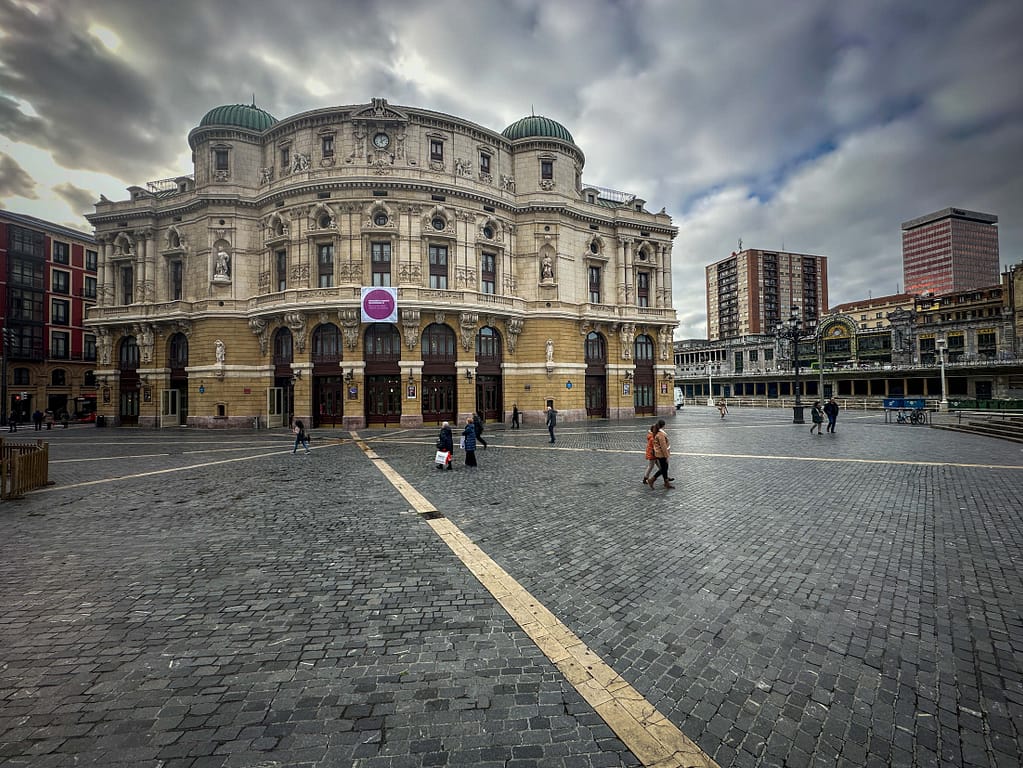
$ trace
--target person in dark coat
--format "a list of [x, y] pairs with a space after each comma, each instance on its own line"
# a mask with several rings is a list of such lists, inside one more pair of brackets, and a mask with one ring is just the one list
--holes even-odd
[[473, 422], [474, 424], [476, 440], [486, 449], [488, 444], [482, 437], [482, 434], [484, 430], [484, 419], [482, 413], [478, 411], [474, 416]]
[[555, 444], [555, 429], [557, 422], [557, 411], [551, 406], [547, 406], [546, 423], [550, 436], [550, 443]]
[[442, 425], [437, 443], [437, 451], [445, 451], [449, 454], [445, 465], [437, 464], [437, 468], [442, 470], [445, 469], [449, 470], [453, 469], [452, 461], [453, 455], [453, 434], [449, 422], [444, 421]]
[[474, 423], [474, 419], [471, 415], [467, 417], [466, 425], [462, 434], [464, 439], [465, 463], [467, 467], [478, 467], [475, 453], [476, 449], [477, 435]]
[[517, 409], [517, 404], [513, 404], [512, 417], [512, 429], [520, 429], [520, 412], [518, 408]]
[[35, 428], [35, 431], [41, 431], [44, 417], [44, 414], [41, 410], [37, 409], [33, 414], [33, 420]]
[[828, 418], [827, 432], [834, 434], [839, 408], [833, 396], [828, 401], [823, 408], [824, 413]]

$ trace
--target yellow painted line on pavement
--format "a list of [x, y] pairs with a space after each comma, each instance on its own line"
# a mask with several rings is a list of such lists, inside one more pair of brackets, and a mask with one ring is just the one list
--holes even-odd
[[366, 441], [353, 432], [353, 439], [387, 479], [424, 519], [580, 694], [644, 765], [656, 768], [717, 768], [717, 764], [612, 668], [596, 655], [564, 624], [446, 517], [442, 517], [431, 503], [373, 451]]

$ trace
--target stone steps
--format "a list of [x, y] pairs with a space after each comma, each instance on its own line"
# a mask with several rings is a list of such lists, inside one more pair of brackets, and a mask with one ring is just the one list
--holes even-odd
[[958, 423], [931, 424], [933, 428], [987, 436], [1015, 442], [1023, 443], [1023, 416], [1011, 416], [994, 419], [972, 419]]

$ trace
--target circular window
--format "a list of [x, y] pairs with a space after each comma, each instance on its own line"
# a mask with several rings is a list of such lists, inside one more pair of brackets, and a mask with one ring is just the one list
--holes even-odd
[[493, 227], [488, 226], [483, 227], [483, 234], [485, 238], [489, 239], [493, 239], [494, 233]]
[[599, 251], [599, 245], [596, 240], [590, 242], [590, 249], [591, 253], [597, 254]]
[[374, 223], [378, 226], [385, 226], [388, 222], [388, 218], [386, 214], [382, 212], [378, 212], [374, 218]]
[[446, 223], [444, 219], [440, 217], [436, 217], [432, 219], [432, 225], [435, 230], [441, 231], [445, 229]]

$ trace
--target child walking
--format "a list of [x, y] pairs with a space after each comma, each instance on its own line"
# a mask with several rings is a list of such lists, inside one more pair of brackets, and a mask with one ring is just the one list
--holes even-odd
[[293, 456], [296, 452], [300, 444], [304, 447], [306, 455], [310, 453], [308, 436], [306, 434], [303, 422], [300, 420], [295, 420], [293, 430], [296, 436], [293, 451]]

